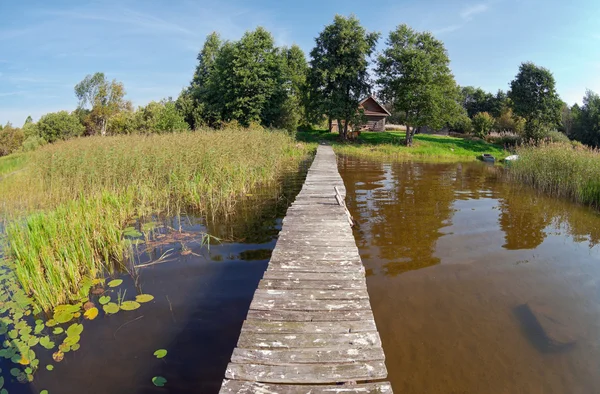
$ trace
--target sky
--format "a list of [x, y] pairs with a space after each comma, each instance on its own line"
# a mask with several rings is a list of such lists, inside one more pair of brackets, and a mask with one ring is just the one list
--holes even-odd
[[190, 81], [197, 62], [196, 57], [207, 34], [218, 31], [224, 39], [235, 40], [260, 25], [271, 31], [278, 45], [298, 44], [308, 54], [314, 45], [314, 39], [336, 14], [357, 16], [368, 30], [381, 32], [378, 49], [384, 48], [387, 35], [399, 24], [406, 23], [418, 31], [428, 30], [445, 43], [456, 80], [461, 86], [472, 85], [495, 93], [499, 89], [507, 90], [521, 63], [529, 60], [553, 71], [558, 93], [568, 104], [581, 103], [586, 88], [600, 92], [600, 0], [472, 0], [381, 0], [377, 1], [333, 0], [261, 0], [257, 1], [241, 0], [198, 1], [186, 0], [104, 0], [100, 1], [70, 0], [0, 0], [0, 125], [9, 121], [20, 127], [29, 114], [36, 120], [45, 113], [76, 108], [77, 102], [73, 89], [86, 75], [101, 71], [109, 78], [123, 82], [129, 99], [136, 106], [171, 96], [175, 98]]

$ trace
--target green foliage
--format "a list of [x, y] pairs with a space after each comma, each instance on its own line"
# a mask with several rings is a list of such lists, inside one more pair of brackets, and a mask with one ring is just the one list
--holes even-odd
[[512, 179], [520, 183], [530, 185], [543, 192], [556, 197], [565, 197], [582, 203], [600, 207], [600, 154], [595, 150], [569, 143], [543, 143], [537, 145], [521, 146], [517, 150], [520, 159], [513, 163], [509, 174]]
[[[80, 122], [77, 116], [66, 111], [61, 111], [54, 113], [50, 113], [43, 115], [36, 125], [37, 135], [44, 140], [51, 143], [60, 140], [65, 140], [74, 137], [80, 136], [85, 132], [85, 127]], [[36, 140], [36, 144], [41, 141]]]
[[581, 108], [578, 106], [574, 106], [571, 110], [573, 116], [574, 122], [572, 134], [575, 139], [585, 144], [595, 147], [600, 147], [600, 96], [592, 91], [588, 90], [583, 99], [583, 104]]
[[20, 149], [22, 144], [25, 139], [25, 135], [21, 129], [13, 127], [9, 122], [7, 125], [3, 127], [0, 131], [0, 156], [8, 155]]
[[158, 359], [164, 358], [167, 354], [167, 350], [163, 349], [159, 349], [155, 351], [154, 354]]
[[495, 96], [492, 94], [484, 91], [483, 89], [470, 86], [461, 87], [461, 103], [467, 112], [468, 116], [472, 119], [477, 113], [486, 112], [495, 117], [499, 117], [504, 109], [509, 105], [506, 93], [501, 90], [498, 91]]
[[311, 52], [311, 67], [307, 78], [308, 88], [308, 95], [307, 99], [311, 104], [309, 111], [313, 113], [313, 119], [324, 114], [330, 119], [334, 119], [345, 125], [340, 134], [345, 138], [349, 123], [356, 123], [358, 103], [371, 91], [368, 76], [368, 58], [373, 52], [379, 36], [377, 32], [367, 32], [355, 16], [345, 17], [336, 15], [332, 24], [326, 26], [316, 39], [316, 45]]
[[79, 83], [75, 87], [75, 93], [79, 101], [79, 108], [92, 107], [86, 118], [86, 122], [90, 125], [91, 133], [99, 133], [106, 136], [108, 123], [110, 119], [120, 112], [131, 109], [131, 103], [124, 99], [125, 92], [123, 84], [114, 80], [109, 82], [103, 73], [98, 72], [92, 75], [88, 75]]
[[496, 124], [494, 125], [494, 129], [500, 132], [510, 132], [518, 134], [522, 134], [524, 130], [525, 126], [525, 119], [514, 115], [512, 110], [510, 107], [506, 107], [502, 112], [500, 116], [496, 120]]
[[508, 95], [512, 101], [515, 114], [522, 117], [526, 120], [525, 129], [525, 138], [537, 140], [543, 137], [560, 122], [560, 116], [561, 102], [555, 89], [555, 81], [551, 72], [547, 69], [537, 66], [530, 62], [520, 64], [519, 72], [515, 78], [511, 83], [511, 89]]
[[412, 145], [412, 138], [417, 127], [427, 126], [437, 130], [447, 124], [451, 124], [465, 112], [459, 103], [460, 97], [459, 90], [449, 67], [449, 58], [442, 42], [436, 39], [428, 32], [420, 33], [415, 31], [406, 25], [401, 25], [389, 34], [386, 48], [378, 58], [377, 64], [378, 82], [382, 88], [381, 95], [384, 101], [393, 103], [395, 109], [405, 114], [404, 122], [407, 126], [406, 145]]
[[135, 114], [135, 129], [140, 132], [153, 133], [151, 132], [160, 133], [189, 130], [188, 125], [181, 113], [176, 108], [175, 102], [170, 100], [164, 100], [160, 102], [150, 102], [147, 106], [139, 108]]
[[479, 137], [482, 138], [489, 133], [492, 129], [495, 123], [494, 118], [490, 114], [486, 112], [482, 112], [475, 115], [472, 120], [472, 123], [475, 134]]
[[44, 138], [37, 136], [33, 135], [28, 137], [23, 141], [22, 145], [23, 151], [28, 152], [33, 151], [47, 144], [47, 142]]
[[550, 131], [546, 137], [549, 142], [562, 143], [568, 143], [571, 141], [570, 140], [567, 135], [561, 132], [557, 131]]

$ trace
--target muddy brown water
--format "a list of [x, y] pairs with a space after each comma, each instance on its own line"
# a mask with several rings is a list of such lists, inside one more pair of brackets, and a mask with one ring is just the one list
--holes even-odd
[[599, 393], [600, 386], [600, 216], [592, 210], [567, 202], [538, 195], [530, 189], [509, 184], [498, 177], [498, 169], [479, 163], [460, 164], [380, 163], [341, 157], [338, 164], [347, 189], [348, 207], [359, 225], [355, 230], [355, 238], [367, 271], [367, 283], [374, 315], [383, 343], [390, 380], [396, 393]]

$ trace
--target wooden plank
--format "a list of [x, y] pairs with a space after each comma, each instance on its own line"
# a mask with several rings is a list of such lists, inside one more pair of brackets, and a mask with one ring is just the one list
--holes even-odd
[[276, 279], [262, 279], [259, 283], [258, 289], [316, 289], [331, 290], [346, 289], [350, 290], [355, 289], [362, 289], [366, 288], [366, 281], [364, 280], [301, 280], [297, 279], [293, 280], [283, 279], [284, 280]]
[[230, 363], [227, 368], [225, 376], [229, 379], [238, 379], [269, 383], [333, 383], [350, 381], [384, 379], [387, 375], [387, 370], [383, 361], [370, 361], [351, 364], [301, 364], [284, 366], [274, 365], [250, 364], [240, 364]]
[[221, 388], [220, 394], [317, 394], [392, 394], [392, 389], [389, 382], [370, 383], [347, 385], [295, 385], [269, 384], [238, 380], [233, 380], [225, 379]]
[[369, 297], [366, 288], [353, 290], [331, 290], [309, 289], [295, 289], [291, 290], [287, 289], [257, 289], [254, 295], [254, 298], [258, 297], [266, 299], [277, 299], [275, 298], [290, 299], [317, 300], [360, 299], [364, 299], [368, 300]]
[[315, 273], [293, 272], [267, 270], [262, 278], [268, 279], [311, 280], [325, 280], [329, 281], [348, 280], [357, 280], [364, 279], [364, 274], [359, 272], [323, 273]]
[[242, 330], [247, 332], [260, 333], [292, 333], [345, 333], [356, 332], [377, 331], [376, 326], [374, 321], [369, 319], [358, 321], [335, 321], [313, 322], [279, 321], [247, 320], [244, 322]]
[[368, 300], [359, 299], [351, 300], [342, 299], [338, 300], [320, 300], [298, 299], [284, 299], [274, 298], [270, 299], [254, 298], [251, 303], [250, 309], [259, 310], [285, 310], [308, 311], [323, 311], [321, 312], [337, 311], [370, 310], [370, 305]]
[[370, 320], [374, 319], [371, 310], [330, 311], [332, 312], [322, 313], [322, 311], [304, 311], [282, 310], [248, 310], [247, 319], [277, 321], [303, 321], [307, 322], [332, 321], [357, 321]]
[[297, 334], [275, 333], [257, 333], [242, 331], [238, 340], [237, 347], [250, 349], [253, 348], [283, 349], [296, 348], [332, 348], [339, 349], [346, 348], [361, 349], [365, 347], [380, 346], [381, 344], [380, 338], [378, 332], [362, 332], [346, 333], [342, 334], [338, 333], [305, 333]]
[[345, 261], [339, 262], [331, 262], [327, 261], [303, 263], [271, 261], [268, 267], [268, 271], [280, 271], [303, 272], [335, 273], [342, 272], [365, 272], [364, 266], [358, 266], [356, 262], [349, 262]]
[[257, 349], [235, 348], [231, 360], [232, 363], [264, 364], [273, 365], [306, 364], [327, 363], [333, 363], [337, 364], [352, 363], [366, 361], [384, 360], [385, 358], [382, 348], [378, 346], [358, 349], [356, 348], [338, 348], [320, 349], [316, 348], [286, 349]]

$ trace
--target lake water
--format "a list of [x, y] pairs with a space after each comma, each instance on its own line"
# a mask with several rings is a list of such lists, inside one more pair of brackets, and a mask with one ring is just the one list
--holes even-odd
[[341, 157], [338, 166], [347, 188], [347, 204], [358, 224], [354, 233], [367, 273], [367, 283], [375, 318], [383, 343], [390, 380], [396, 393], [597, 393], [600, 389], [600, 216], [592, 210], [563, 201], [540, 196], [531, 190], [503, 182], [499, 174], [502, 170], [479, 163], [459, 164], [381, 163]]

